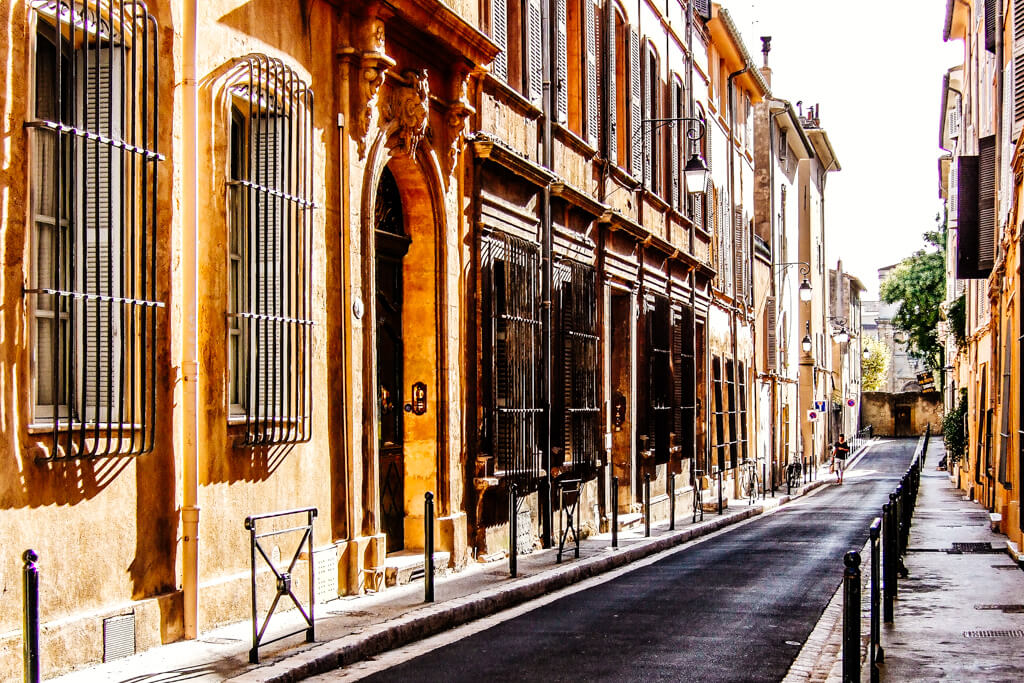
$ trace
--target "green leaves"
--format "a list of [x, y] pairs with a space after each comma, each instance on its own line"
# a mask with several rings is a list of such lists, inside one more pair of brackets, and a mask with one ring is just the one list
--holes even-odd
[[862, 390], [867, 391], [881, 391], [886, 381], [891, 357], [889, 349], [883, 342], [870, 337], [862, 337], [862, 344], [865, 354], [862, 363]]

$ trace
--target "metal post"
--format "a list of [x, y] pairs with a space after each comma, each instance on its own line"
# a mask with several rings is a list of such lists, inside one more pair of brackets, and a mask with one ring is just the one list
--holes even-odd
[[425, 495], [424, 532], [424, 559], [425, 573], [424, 598], [425, 602], [434, 602], [434, 498], [433, 493], [428, 491]]
[[668, 482], [669, 506], [670, 510], [669, 529], [674, 531], [675, 527], [675, 475], [668, 472]]
[[40, 641], [39, 614], [39, 571], [37, 563], [38, 555], [34, 550], [28, 549], [23, 554], [23, 608], [24, 612], [23, 633], [24, 679], [25, 683], [37, 683], [41, 680], [39, 651]]
[[762, 500], [766, 499], [767, 466], [765, 462], [762, 462], [761, 492], [761, 496]]
[[718, 514], [721, 515], [723, 514], [723, 476], [722, 469], [720, 466], [717, 473], [717, 484], [718, 492], [717, 490], [718, 504]]
[[617, 476], [612, 476], [612, 483], [611, 501], [612, 515], [611, 529], [612, 537], [612, 548], [618, 548], [618, 496], [619, 480]]
[[650, 506], [650, 482], [651, 478], [649, 473], [645, 473], [644, 478], [644, 491], [645, 525], [645, 537], [650, 537], [650, 532], [651, 513]]
[[869, 528], [871, 553], [870, 616], [870, 641], [869, 664], [872, 683], [878, 683], [880, 673], [877, 665], [884, 660], [884, 653], [880, 643], [880, 552], [881, 518], [875, 518]]
[[894, 617], [894, 601], [896, 593], [896, 586], [897, 578], [895, 554], [896, 552], [894, 508], [895, 504], [895, 493], [890, 493], [890, 502], [883, 505], [883, 527], [882, 531], [883, 553], [883, 618], [885, 623], [893, 623]]
[[517, 487], [515, 483], [509, 485], [509, 571], [512, 578], [517, 577], [517, 537], [518, 533], [517, 524]]
[[843, 683], [860, 683], [861, 579], [860, 565], [861, 561], [860, 554], [856, 551], [849, 551], [844, 555], [843, 602]]

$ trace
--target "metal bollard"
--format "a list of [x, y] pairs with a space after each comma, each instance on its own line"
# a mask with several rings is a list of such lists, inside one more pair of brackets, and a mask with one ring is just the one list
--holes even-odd
[[843, 641], [842, 645], [843, 673], [842, 679], [844, 683], [860, 683], [861, 584], [860, 555], [857, 551], [849, 551], [844, 555], [843, 602]]
[[650, 535], [651, 512], [650, 507], [650, 474], [646, 473], [644, 476], [644, 489], [643, 493], [644, 497], [645, 533], [645, 537], [649, 537]]
[[667, 473], [668, 478], [667, 485], [668, 483], [669, 506], [670, 510], [669, 529], [674, 531], [675, 527], [675, 474]]
[[515, 578], [517, 575], [517, 551], [518, 553], [517, 540], [518, 531], [517, 524], [517, 486], [513, 482], [509, 487], [509, 567], [510, 577]]
[[434, 497], [432, 492], [425, 492], [424, 534], [424, 551], [425, 573], [424, 598], [425, 602], [434, 602]]
[[612, 548], [618, 548], [618, 498], [619, 480], [617, 476], [613, 476], [612, 479], [611, 505], [612, 509]]
[[24, 611], [23, 632], [24, 678], [25, 683], [37, 683], [41, 680], [40, 675], [40, 659], [39, 655], [40, 637], [39, 614], [39, 570], [37, 565], [38, 555], [34, 550], [28, 549], [23, 554], [23, 607]]
[[894, 512], [895, 500], [895, 493], [890, 493], [890, 502], [883, 505], [882, 551], [883, 555], [883, 619], [885, 623], [893, 623], [894, 617], [894, 602], [897, 586], [896, 555], [895, 526]]
[[869, 529], [871, 554], [870, 612], [870, 641], [869, 662], [871, 679], [871, 683], [878, 683], [880, 674], [878, 664], [884, 660], [884, 652], [880, 643], [880, 557], [881, 518], [875, 518]]

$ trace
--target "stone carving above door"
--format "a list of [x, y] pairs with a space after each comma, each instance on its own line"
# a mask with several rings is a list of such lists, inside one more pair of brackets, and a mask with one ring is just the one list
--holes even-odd
[[392, 153], [414, 157], [419, 143], [429, 134], [430, 95], [428, 78], [426, 69], [403, 69], [400, 74], [389, 80], [393, 85], [388, 97], [387, 103], [382, 112], [385, 126], [394, 138]]

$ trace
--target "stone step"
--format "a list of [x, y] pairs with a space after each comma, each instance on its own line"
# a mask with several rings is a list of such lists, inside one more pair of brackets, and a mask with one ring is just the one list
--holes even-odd
[[[424, 553], [422, 551], [408, 550], [390, 554], [385, 558], [384, 567], [384, 580], [386, 586], [403, 585], [423, 578], [425, 571]], [[433, 556], [435, 575], [445, 575], [450, 559], [450, 553], [446, 551], [436, 551]]]

